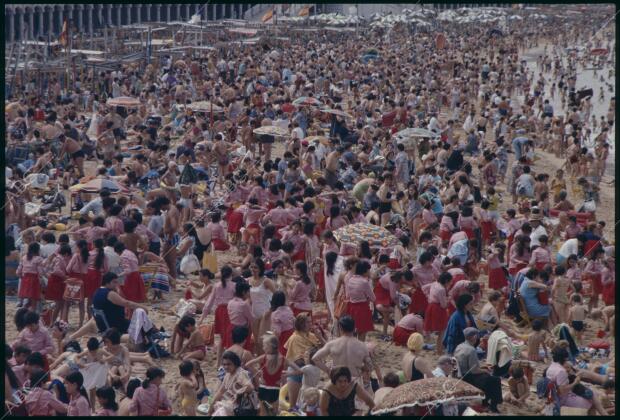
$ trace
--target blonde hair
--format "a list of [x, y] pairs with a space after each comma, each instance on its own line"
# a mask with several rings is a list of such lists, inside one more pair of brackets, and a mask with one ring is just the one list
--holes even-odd
[[275, 335], [267, 334], [263, 336], [263, 347], [266, 353], [267, 353], [268, 348], [271, 348], [272, 352], [272, 353], [269, 354], [273, 354], [273, 352], [278, 350], [279, 343], [278, 339]]

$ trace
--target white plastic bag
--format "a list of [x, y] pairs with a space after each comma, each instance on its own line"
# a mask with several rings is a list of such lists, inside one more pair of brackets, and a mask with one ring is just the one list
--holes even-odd
[[195, 254], [186, 254], [182, 259], [180, 265], [180, 270], [183, 274], [188, 275], [200, 271], [201, 267], [198, 259]]

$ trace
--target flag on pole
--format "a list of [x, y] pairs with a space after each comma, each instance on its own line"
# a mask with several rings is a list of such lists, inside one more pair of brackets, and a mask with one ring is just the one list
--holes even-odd
[[307, 7], [302, 8], [298, 15], [298, 16], [302, 17], [305, 16], [309, 16], [310, 12], [310, 8], [309, 6]]
[[59, 37], [59, 42], [62, 46], [66, 47], [68, 44], [68, 23], [66, 19], [65, 18], [63, 25], [62, 31]]
[[261, 19], [262, 23], [266, 23], [272, 19], [274, 15], [274, 11], [275, 10], [271, 9], [266, 13], [265, 13]]

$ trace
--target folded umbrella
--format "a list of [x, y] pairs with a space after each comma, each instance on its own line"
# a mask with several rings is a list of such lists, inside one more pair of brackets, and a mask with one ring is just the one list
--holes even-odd
[[292, 102], [295, 106], [299, 107], [306, 106], [313, 106], [320, 107], [324, 105], [321, 101], [316, 98], [307, 96], [303, 96], [296, 99]]
[[129, 108], [136, 107], [140, 106], [141, 104], [140, 100], [136, 98], [124, 96], [115, 98], [111, 98], [107, 100], [106, 104], [110, 106], [125, 107]]
[[399, 243], [398, 238], [386, 229], [382, 227], [366, 223], [357, 223], [342, 227], [333, 232], [336, 239], [341, 242], [352, 244], [358, 244], [364, 241], [369, 242], [370, 246], [375, 248], [395, 246]]
[[270, 135], [276, 137], [286, 137], [290, 135], [289, 131], [281, 127], [275, 126], [263, 126], [253, 130], [253, 133], [259, 135]]

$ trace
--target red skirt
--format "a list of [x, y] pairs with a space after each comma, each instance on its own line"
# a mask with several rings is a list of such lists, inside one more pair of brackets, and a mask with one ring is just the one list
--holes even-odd
[[102, 275], [101, 271], [89, 268], [88, 271], [84, 277], [84, 296], [87, 298], [91, 298], [99, 287], [101, 287], [102, 281]]
[[126, 276], [124, 284], [120, 287], [126, 299], [138, 303], [146, 301], [146, 292], [143, 280], [139, 272], [132, 272]]
[[228, 233], [239, 233], [243, 224], [243, 213], [234, 210], [230, 212], [227, 218], [228, 225], [227, 230]]
[[59, 276], [55, 275], [48, 276], [48, 283], [45, 292], [45, 300], [59, 301], [63, 300], [64, 290], [65, 284], [64, 279]]
[[226, 330], [226, 326], [230, 324], [227, 308], [227, 304], [222, 304], [217, 307], [215, 311], [214, 322], [214, 333], [222, 336]]
[[463, 228], [461, 230], [466, 233], [467, 236], [469, 240], [475, 239], [476, 237], [473, 229]]
[[427, 307], [425, 314], [424, 321], [424, 330], [428, 332], [437, 332], [445, 330], [448, 322], [448, 313], [446, 309], [442, 308], [439, 303], [430, 303]]
[[518, 263], [517, 265], [511, 268], [509, 268], [509, 272], [511, 276], [514, 276], [520, 271], [524, 268], [528, 266], [527, 265], [526, 263]]
[[251, 238], [253, 238], [256, 243], [259, 243], [260, 239], [261, 230], [260, 225], [256, 223], [252, 223], [246, 227], [246, 231]]
[[488, 270], [488, 286], [490, 289], [499, 290], [508, 285], [505, 273], [502, 267], [491, 269]]
[[305, 249], [303, 246], [299, 251], [294, 254], [293, 255], [291, 258], [293, 262], [301, 261], [305, 261]]
[[39, 275], [34, 273], [26, 273], [21, 276], [18, 295], [19, 298], [26, 298], [34, 300], [39, 300], [41, 297], [41, 287], [40, 282]]
[[513, 243], [514, 237], [514, 235], [510, 235], [507, 239], [508, 245], [507, 243], [507, 248], [508, 252], [506, 252], [506, 264], [509, 264], [510, 262], [510, 254], [509, 250], [510, 250]]
[[588, 276], [591, 280], [593, 293], [595, 296], [601, 294], [603, 290], [602, 282], [601, 278], [601, 274], [597, 274]]
[[214, 246], [214, 249], [217, 251], [227, 251], [230, 247], [230, 245], [224, 241], [218, 238], [214, 238], [212, 241]]
[[372, 313], [369, 306], [369, 302], [363, 302], [355, 303], [347, 302], [346, 313], [352, 317], [355, 321], [355, 326], [358, 333], [364, 333], [374, 330], [374, 326], [372, 318]]
[[440, 236], [441, 240], [445, 242], [449, 242], [450, 238], [451, 238], [452, 234], [449, 230], [440, 230]]
[[602, 298], [605, 304], [605, 305], [609, 306], [611, 305], [615, 305], [615, 281], [613, 281], [604, 286], [603, 284]]
[[534, 264], [536, 265], [535, 266], [536, 270], [541, 271], [546, 267], [546, 266], [552, 264], [549, 262], [538, 262]]
[[284, 345], [288, 340], [293, 333], [295, 329], [291, 329], [281, 332], [278, 339], [279, 343], [279, 344], [278, 348], [281, 355], [285, 356], [288, 350], [284, 348]]
[[426, 296], [420, 288], [418, 288], [412, 293], [411, 298], [411, 302], [408, 311], [409, 313], [420, 314], [424, 314], [426, 310], [428, 303]]
[[410, 335], [414, 332], [397, 325], [394, 329], [393, 334], [393, 341], [395, 345], [407, 347], [407, 342], [410, 336]]
[[389, 291], [384, 288], [378, 281], [374, 288], [374, 293], [376, 298], [375, 303], [377, 305], [382, 305], [386, 307], [392, 306], [393, 304]]
[[[231, 323], [227, 323], [224, 334], [221, 336], [221, 340], [222, 348], [226, 349], [233, 345], [232, 336], [232, 331], [236, 325]], [[249, 334], [243, 346], [243, 348], [249, 351], [253, 352], [253, 343], [251, 330], [248, 326]]]
[[486, 241], [490, 240], [491, 237], [495, 230], [495, 226], [493, 221], [482, 221], [481, 224], [481, 235], [483, 240]]
[[387, 266], [389, 266], [387, 267], [393, 270], [398, 270], [402, 268], [402, 267], [398, 259], [392, 258], [391, 257]]

